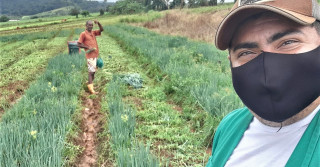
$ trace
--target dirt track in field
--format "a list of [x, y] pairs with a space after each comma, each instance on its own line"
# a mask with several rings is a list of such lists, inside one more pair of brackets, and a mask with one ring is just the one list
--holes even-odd
[[[93, 99], [91, 99], [83, 97], [82, 100], [82, 104], [85, 108], [82, 111], [82, 120], [81, 127], [82, 131], [79, 137], [78, 144], [79, 145], [83, 147], [84, 149], [83, 153], [81, 154], [79, 158], [79, 162], [78, 167], [92, 167], [97, 166], [97, 162], [98, 156], [97, 152], [98, 140], [97, 135], [99, 131], [100, 133], [102, 121], [101, 120], [102, 114], [99, 112], [100, 108], [100, 97]], [[89, 95], [88, 93], [85, 94]]]

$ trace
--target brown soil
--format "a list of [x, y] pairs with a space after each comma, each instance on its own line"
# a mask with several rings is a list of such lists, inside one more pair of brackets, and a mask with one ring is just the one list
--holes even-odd
[[28, 86], [28, 85], [27, 81], [16, 81], [14, 82], [8, 84], [8, 85], [0, 87], [0, 90], [6, 90], [6, 91], [11, 93], [6, 96], [8, 97], [3, 97], [2, 93], [0, 93], [0, 97], [3, 98], [8, 102], [6, 106], [0, 106], [0, 119], [3, 112], [4, 114], [5, 108], [9, 108], [17, 102], [17, 99], [20, 99], [23, 94], [24, 94], [24, 90], [26, 90]]
[[[170, 158], [174, 158], [175, 155], [173, 155], [175, 154], [166, 150], [162, 149], [162, 151], [161, 149], [159, 153], [159, 151], [155, 151], [155, 152], [158, 156], [159, 157], [164, 157], [170, 159]], [[157, 141], [152, 144], [153, 148], [159, 148], [157, 147], [165, 145], [164, 143], [160, 141]]]
[[173, 107], [171, 108], [177, 111], [181, 114], [182, 114], [183, 110], [183, 108], [172, 101], [168, 101], [168, 105], [169, 104]]
[[127, 103], [132, 103], [136, 106], [137, 110], [144, 110], [143, 105], [143, 100], [137, 97], [131, 96], [127, 96], [123, 98], [123, 102], [124, 101]]
[[78, 160], [79, 163], [75, 166], [82, 167], [92, 167], [97, 166], [97, 162], [98, 156], [97, 152], [98, 140], [97, 134], [101, 131], [102, 123], [102, 115], [99, 111], [100, 109], [100, 105], [101, 97], [98, 96], [97, 98], [93, 99], [85, 98], [90, 95], [87, 92], [82, 98], [82, 103], [85, 108], [82, 111], [82, 120], [81, 127], [82, 131], [80, 135], [80, 139], [78, 141], [77, 145], [81, 145], [84, 149], [83, 153], [80, 156]]
[[219, 25], [222, 20], [227, 14], [229, 10], [221, 10], [215, 12], [198, 14], [182, 12], [180, 11], [172, 11], [168, 13], [163, 17], [154, 21], [145, 23], [140, 25], [156, 32], [164, 34], [173, 35], [177, 35], [186, 37], [191, 39], [209, 42], [213, 44], [216, 31]]

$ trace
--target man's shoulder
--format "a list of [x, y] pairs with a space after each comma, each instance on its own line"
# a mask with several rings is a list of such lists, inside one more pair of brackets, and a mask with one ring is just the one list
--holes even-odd
[[212, 147], [212, 155], [206, 167], [219, 166], [223, 166], [228, 159], [236, 146], [243, 135], [244, 131], [245, 131], [252, 120], [253, 116], [250, 111], [246, 108], [241, 108], [235, 110], [231, 112], [223, 118], [218, 127], [216, 133], [215, 131], [214, 139]]
[[226, 115], [222, 120], [219, 125], [220, 128], [226, 128], [230, 126], [233, 126], [237, 124], [243, 124], [241, 123], [250, 119], [251, 120], [253, 116], [247, 107], [243, 107], [245, 108], [240, 108], [233, 111]]
[[96, 37], [97, 36], [101, 35], [101, 31], [100, 30], [97, 30], [93, 31], [93, 33]]
[[80, 36], [85, 36], [86, 32], [84, 31], [80, 33]]

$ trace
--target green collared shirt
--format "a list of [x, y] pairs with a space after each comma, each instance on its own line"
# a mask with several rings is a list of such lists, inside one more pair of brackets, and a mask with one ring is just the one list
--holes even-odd
[[[253, 118], [253, 116], [247, 108], [243, 108], [234, 111], [227, 115], [221, 122], [215, 134], [212, 149], [212, 155], [207, 163], [206, 167], [223, 167], [226, 163], [231, 155], [233, 151], [237, 146], [241, 139], [244, 133], [249, 126]], [[320, 112], [318, 112], [312, 120], [289, 159], [285, 167], [320, 167]]]

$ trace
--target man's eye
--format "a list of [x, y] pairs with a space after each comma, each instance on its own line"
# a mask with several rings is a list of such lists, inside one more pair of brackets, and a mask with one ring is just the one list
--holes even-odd
[[245, 51], [243, 52], [242, 52], [238, 54], [238, 58], [243, 57], [241, 56], [246, 56], [254, 53], [250, 51]]
[[290, 45], [290, 44], [298, 42], [294, 40], [289, 40], [284, 42], [280, 45], [283, 46]]

